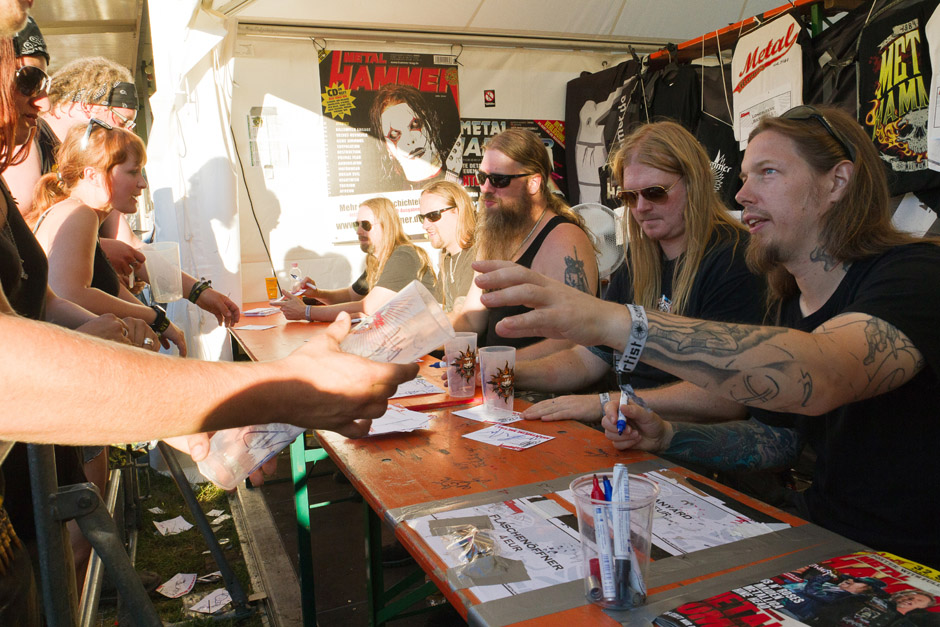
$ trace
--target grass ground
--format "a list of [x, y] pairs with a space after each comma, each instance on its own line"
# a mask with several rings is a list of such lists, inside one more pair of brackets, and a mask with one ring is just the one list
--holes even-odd
[[[178, 573], [194, 573], [201, 576], [220, 570], [208, 552], [208, 547], [173, 480], [149, 468], [144, 471], [150, 474], [151, 497], [142, 502], [143, 525], [139, 533], [135, 569], [156, 572], [163, 583]], [[236, 625], [240, 627], [252, 627], [266, 624], [258, 611], [243, 619], [206, 618], [187, 609], [215, 589], [225, 587], [221, 580], [214, 583], [196, 583], [189, 595], [174, 599], [169, 599], [155, 592], [150, 595], [163, 622], [185, 625]], [[218, 525], [215, 532], [220, 541], [229, 540], [223, 547], [225, 555], [248, 596], [253, 593], [241, 546], [233, 520], [230, 518]], [[195, 488], [197, 499], [203, 512], [222, 510], [226, 515], [232, 513], [227, 493], [211, 484], [204, 484]], [[153, 522], [172, 519], [180, 515], [194, 527], [177, 535], [160, 536]], [[116, 608], [101, 606], [98, 625], [110, 627], [116, 624]], [[147, 510], [160, 507], [165, 513], [154, 514]], [[230, 612], [232, 608], [229, 604], [220, 613]], [[142, 490], [146, 490], [146, 480], [142, 479]]]

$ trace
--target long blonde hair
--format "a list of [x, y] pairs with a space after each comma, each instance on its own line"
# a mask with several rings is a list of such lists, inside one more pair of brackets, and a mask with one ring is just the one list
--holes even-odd
[[[609, 165], [618, 184], [624, 188], [623, 174], [624, 168], [634, 162], [681, 176], [686, 189], [686, 203], [683, 214], [687, 237], [687, 248], [677, 261], [673, 276], [671, 313], [685, 314], [696, 274], [712, 237], [720, 229], [733, 235], [737, 247], [747, 230], [733, 218], [715, 190], [713, 172], [706, 152], [690, 132], [677, 123], [665, 121], [645, 124], [626, 137], [611, 154]], [[656, 307], [662, 291], [662, 251], [658, 242], [646, 236], [631, 212], [626, 210], [629, 245], [628, 255], [632, 266], [633, 294], [634, 302], [645, 307]]]
[[468, 249], [472, 247], [475, 241], [475, 235], [477, 219], [476, 210], [470, 197], [461, 185], [453, 182], [440, 180], [433, 182], [425, 186], [421, 194], [431, 194], [441, 197], [449, 204], [455, 206], [458, 213], [458, 227], [457, 238], [461, 249]]
[[421, 263], [417, 277], [420, 281], [429, 271], [436, 284], [437, 279], [428, 256], [424, 250], [413, 244], [403, 230], [397, 210], [394, 205], [389, 199], [382, 197], [375, 197], [360, 203], [372, 210], [376, 222], [381, 226], [383, 233], [383, 241], [378, 249], [367, 254], [366, 265], [367, 281], [370, 289], [374, 287], [391, 255], [398, 246], [407, 246], [413, 248], [418, 256]]

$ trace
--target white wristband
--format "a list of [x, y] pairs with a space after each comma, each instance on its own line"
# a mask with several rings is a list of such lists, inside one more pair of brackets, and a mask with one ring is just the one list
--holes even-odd
[[603, 417], [605, 413], [605, 409], [606, 405], [610, 400], [610, 396], [608, 392], [599, 393], [599, 399], [601, 407], [601, 416]]
[[311, 307], [313, 306], [309, 305], [308, 304], [305, 308], [305, 317], [307, 321], [310, 321]]
[[644, 348], [648, 334], [648, 323], [646, 314], [644, 308], [638, 305], [630, 304], [626, 306], [630, 310], [631, 318], [631, 333], [617, 367], [618, 372], [623, 373], [628, 373], [633, 371], [638, 363], [642, 352]]

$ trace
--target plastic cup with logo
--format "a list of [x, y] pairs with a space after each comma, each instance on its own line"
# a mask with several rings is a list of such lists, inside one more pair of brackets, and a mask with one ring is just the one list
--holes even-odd
[[145, 263], [154, 300], [161, 303], [172, 302], [183, 298], [179, 244], [175, 242], [158, 242], [144, 245], [141, 249], [146, 257]]
[[507, 346], [492, 346], [479, 349], [482, 390], [484, 405], [489, 413], [512, 412], [514, 399], [514, 382], [515, 348]]
[[473, 332], [457, 332], [454, 338], [447, 341], [444, 345], [448, 392], [449, 396], [456, 398], [474, 397], [477, 377], [476, 351], [477, 343], [477, 334]]
[[645, 477], [623, 474], [628, 477], [628, 500], [618, 499], [616, 489], [610, 502], [599, 496], [594, 483], [595, 478], [602, 483], [605, 477], [616, 485], [614, 474], [608, 471], [580, 477], [569, 484], [575, 499], [582, 550], [585, 593], [588, 600], [604, 608], [622, 610], [640, 606], [646, 603], [650, 547], [654, 507], [659, 491], [659, 484]]
[[448, 340], [454, 337], [454, 330], [441, 306], [421, 283], [415, 279], [374, 314], [363, 319], [340, 344], [341, 350], [376, 361], [390, 363], [411, 363], [443, 345]]
[[265, 277], [265, 287], [268, 300], [276, 300], [280, 298], [279, 287], [276, 277]]

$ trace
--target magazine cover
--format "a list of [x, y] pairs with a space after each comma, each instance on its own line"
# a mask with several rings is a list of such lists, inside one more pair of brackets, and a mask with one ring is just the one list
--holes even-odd
[[940, 593], [940, 572], [887, 553], [861, 552], [828, 560], [788, 572], [699, 601], [684, 604], [655, 618], [654, 624], [660, 627], [731, 626], [786, 626], [806, 625], [824, 627], [940, 627], [940, 608], [937, 604]]
[[477, 178], [477, 172], [482, 159], [484, 146], [490, 138], [509, 128], [521, 128], [531, 130], [541, 138], [549, 154], [553, 165], [552, 182], [552, 189], [563, 193], [567, 192], [565, 146], [565, 128], [564, 121], [557, 120], [483, 119], [470, 118], [461, 120], [461, 131], [463, 139], [463, 153], [461, 183], [474, 198], [479, 192], [479, 182]]

